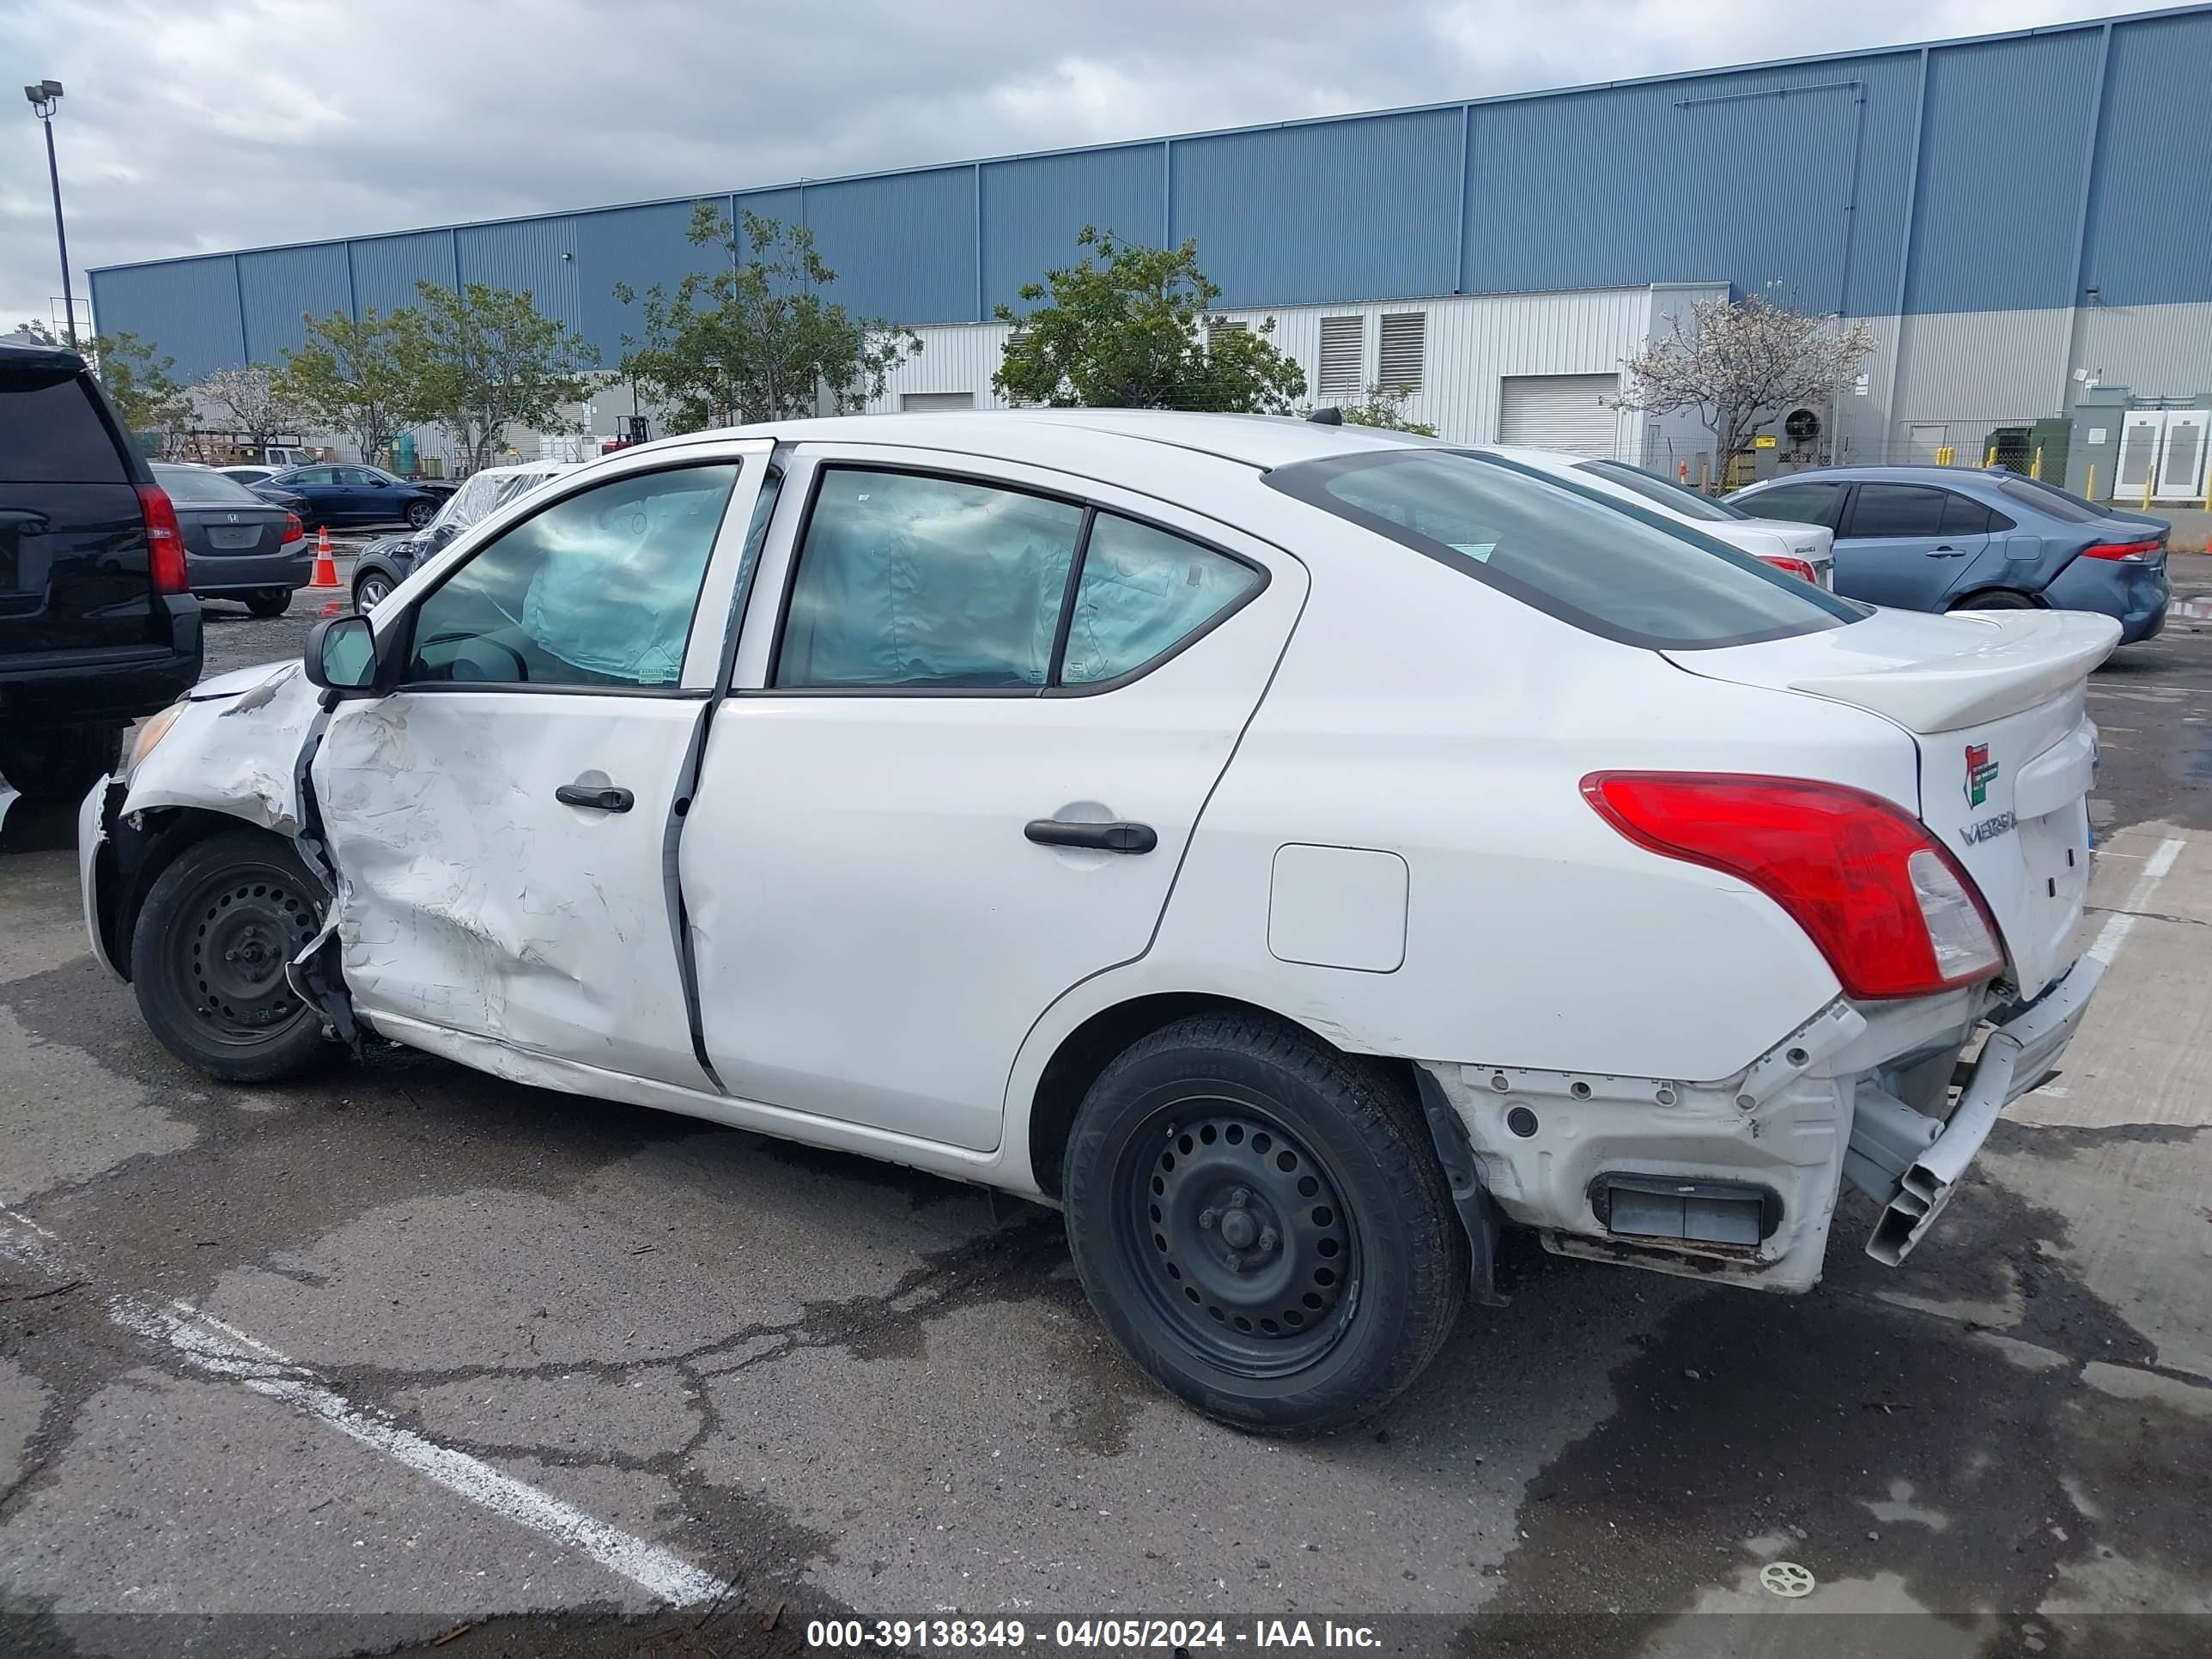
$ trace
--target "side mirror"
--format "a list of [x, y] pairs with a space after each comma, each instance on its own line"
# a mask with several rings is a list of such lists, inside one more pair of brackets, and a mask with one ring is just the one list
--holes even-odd
[[312, 684], [341, 696], [364, 693], [374, 690], [378, 665], [375, 638], [368, 617], [349, 614], [324, 621], [312, 630], [303, 653], [303, 670]]

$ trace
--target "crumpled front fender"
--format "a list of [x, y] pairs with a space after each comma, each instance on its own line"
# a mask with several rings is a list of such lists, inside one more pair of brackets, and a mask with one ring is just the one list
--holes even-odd
[[130, 775], [121, 811], [125, 817], [169, 806], [216, 811], [289, 836], [296, 836], [304, 817], [296, 775], [297, 759], [319, 712], [317, 690], [294, 661], [220, 677], [197, 686], [169, 731]]

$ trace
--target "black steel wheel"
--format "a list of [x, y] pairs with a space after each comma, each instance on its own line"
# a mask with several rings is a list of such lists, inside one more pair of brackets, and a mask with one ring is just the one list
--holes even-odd
[[1127, 1205], [1120, 1241], [1163, 1320], [1199, 1357], [1229, 1371], [1255, 1377], [1287, 1375], [1310, 1365], [1340, 1338], [1356, 1300], [1360, 1256], [1343, 1202], [1326, 1165], [1261, 1103], [1255, 1099], [1195, 1094], [1164, 1103], [1126, 1144], [1114, 1178]]
[[1329, 1432], [1375, 1414], [1412, 1382], [1439, 1349], [1465, 1301], [1467, 1248], [1419, 1105], [1401, 1080], [1378, 1063], [1341, 1054], [1298, 1029], [1255, 1015], [1226, 1014], [1184, 1019], [1133, 1043], [1091, 1085], [1073, 1127], [1061, 1176], [1068, 1235], [1079, 1273], [1098, 1314], [1142, 1369], [1200, 1410], [1235, 1426], [1289, 1434]]
[[321, 927], [321, 892], [288, 842], [264, 832], [241, 828], [188, 846], [157, 878], [139, 915], [132, 938], [132, 980], [143, 1015], [156, 1036], [176, 1056], [225, 1081], [273, 1081], [298, 1074], [328, 1057], [333, 1049], [322, 1014], [299, 998], [287, 980], [286, 967]]

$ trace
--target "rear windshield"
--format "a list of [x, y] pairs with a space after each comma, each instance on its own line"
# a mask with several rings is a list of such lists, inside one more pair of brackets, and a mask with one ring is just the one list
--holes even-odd
[[1706, 648], [1753, 642], [1832, 628], [1867, 615], [1863, 607], [1811, 586], [1684, 526], [1673, 525], [1629, 503], [1589, 493], [1499, 458], [1443, 450], [1410, 448], [1339, 457], [1277, 469], [1266, 478], [1271, 486], [1413, 549], [1589, 633], [1650, 648]]
[[13, 374], [0, 387], [0, 483], [129, 483], [131, 476], [110, 431], [74, 372], [64, 372], [59, 379], [43, 370]]
[[2000, 491], [2045, 514], [2066, 522], [2085, 523], [2105, 520], [2108, 515], [2106, 510], [2069, 492], [2033, 480], [2015, 477], [2004, 479], [1998, 486]]
[[1651, 473], [1623, 463], [1607, 460], [1593, 460], [1582, 463], [1580, 468], [1617, 485], [1631, 489], [1656, 503], [1685, 517], [1708, 522], [1747, 520], [1751, 515], [1735, 507]]
[[237, 506], [266, 507], [271, 504], [236, 481], [219, 472], [192, 468], [156, 465], [153, 469], [156, 481], [174, 502]]

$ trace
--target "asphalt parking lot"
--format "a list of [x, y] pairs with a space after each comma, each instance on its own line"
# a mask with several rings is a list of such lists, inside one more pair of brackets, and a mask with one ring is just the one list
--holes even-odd
[[[1241, 1437], [1182, 1410], [1125, 1364], [1085, 1307], [1054, 1217], [928, 1177], [635, 1109], [537, 1091], [405, 1054], [281, 1091], [218, 1088], [170, 1060], [83, 945], [68, 817], [15, 811], [0, 841], [0, 1651], [19, 1655], [416, 1652], [709, 1654], [799, 1649], [812, 1618], [1024, 1620], [1034, 1647], [1060, 1618], [1222, 1619], [1229, 1647], [1255, 1646], [1263, 1619], [1369, 1625], [1395, 1650], [1559, 1655], [2191, 1653], [2212, 1650], [2212, 558], [2176, 556], [2177, 589], [2201, 611], [2115, 659], [2091, 684], [2106, 750], [2094, 807], [2100, 852], [2082, 935], [2112, 965], [2061, 1076], [2014, 1106], [1943, 1222], [1901, 1270], [1860, 1254], [1866, 1214], [1846, 1212], [1817, 1292], [1788, 1300], [1550, 1258], [1510, 1243], [1503, 1310], [1468, 1313], [1444, 1358], [1385, 1419], [1351, 1437], [1293, 1445]], [[210, 613], [210, 672], [295, 653], [321, 606], [305, 594], [283, 619]], [[1816, 1587], [1796, 1601], [1760, 1589], [1763, 1565], [1802, 1563]]]

